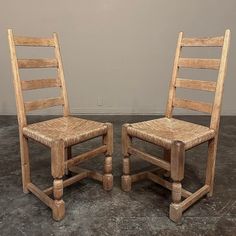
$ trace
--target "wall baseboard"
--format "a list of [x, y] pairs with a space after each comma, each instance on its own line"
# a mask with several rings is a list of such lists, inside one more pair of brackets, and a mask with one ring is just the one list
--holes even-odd
[[[78, 114], [85, 115], [162, 115], [166, 112], [165, 111], [164, 109], [154, 109], [150, 108], [136, 109], [120, 107], [121, 108], [114, 108], [112, 107], [108, 108], [98, 107], [100, 108], [95, 107], [85, 108], [78, 108], [72, 107], [71, 109], [71, 113], [75, 115], [80, 115]], [[33, 112], [28, 114], [39, 115], [57, 115], [62, 114], [62, 110], [59, 108], [51, 108], [53, 109], [49, 109]], [[202, 115], [203, 113], [196, 112], [192, 111], [180, 110], [176, 110], [175, 113], [177, 115]], [[16, 115], [16, 110], [14, 107], [10, 107], [12, 108], [8, 108], [6, 111], [2, 111], [1, 110], [0, 115]], [[224, 109], [223, 108], [222, 115], [232, 116], [236, 116], [236, 109]]]
[[[89, 109], [91, 108], [71, 108], [71, 112], [74, 114], [79, 114], [94, 115], [98, 114], [105, 115], [162, 115], [165, 113], [165, 109], [149, 109], [151, 108], [145, 109], [138, 109], [138, 110], [127, 108], [104, 108], [106, 109], [99, 108], [93, 109], [95, 108]], [[176, 115], [201, 115], [204, 113], [201, 113], [193, 111], [180, 110], [176, 109], [175, 112]], [[236, 116], [236, 109], [223, 109], [222, 111], [222, 115]]]

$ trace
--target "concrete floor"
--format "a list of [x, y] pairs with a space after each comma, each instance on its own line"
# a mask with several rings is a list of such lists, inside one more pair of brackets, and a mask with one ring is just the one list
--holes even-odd
[[[91, 235], [172, 235], [231, 235], [236, 235], [236, 121], [236, 117], [222, 117], [216, 168], [215, 190], [212, 199], [203, 198], [184, 213], [182, 221], [178, 226], [168, 219], [168, 211], [171, 200], [169, 191], [149, 181], [141, 182], [134, 185], [130, 193], [122, 192], [120, 188], [120, 179], [122, 168], [121, 139], [121, 124], [128, 122], [133, 122], [155, 118], [148, 116], [91, 116], [86, 118], [101, 121], [111, 121], [114, 125], [114, 140], [113, 171], [115, 178], [113, 191], [108, 193], [103, 190], [100, 184], [91, 180], [84, 180], [79, 183], [65, 189], [64, 194], [64, 200], [66, 204], [66, 218], [60, 222], [53, 221], [51, 217], [51, 210], [31, 194], [26, 194], [22, 192], [17, 120], [15, 116], [0, 116], [0, 151], [1, 155], [0, 162], [0, 235], [80, 235], [84, 236]], [[206, 161], [206, 145], [201, 145], [196, 148], [187, 152], [184, 186], [189, 190], [193, 191], [202, 185], [204, 181]], [[51, 182], [50, 171], [50, 155], [49, 150], [42, 146], [34, 143], [30, 143], [31, 153], [32, 180], [41, 187], [49, 186]], [[85, 163], [88, 168], [103, 169], [103, 158], [102, 156]], [[98, 139], [85, 144], [75, 147], [75, 152], [83, 151], [96, 144]], [[209, 121], [209, 118], [201, 116], [189, 117], [183, 118], [200, 123], [205, 124]], [[149, 165], [135, 158], [131, 160], [133, 169], [139, 169]], [[156, 153], [160, 151], [150, 145], [138, 142], [142, 148], [147, 150], [151, 153]], [[31, 116], [30, 121], [38, 121], [49, 117]]]

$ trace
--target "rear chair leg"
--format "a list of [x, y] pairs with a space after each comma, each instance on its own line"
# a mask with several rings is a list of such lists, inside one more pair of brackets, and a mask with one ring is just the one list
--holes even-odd
[[[170, 163], [170, 160], [171, 154], [170, 150], [166, 149], [164, 149], [164, 160]], [[163, 177], [169, 178], [170, 176], [170, 172], [166, 170], [163, 175], [165, 176]]]
[[122, 190], [127, 192], [131, 190], [131, 185], [132, 183], [130, 173], [130, 155], [128, 152], [128, 147], [131, 145], [132, 139], [128, 134], [127, 132], [128, 124], [124, 124], [122, 127], [122, 151], [124, 156], [123, 161], [123, 175], [121, 179], [121, 186]]
[[183, 180], [184, 176], [184, 172], [185, 152], [184, 143], [180, 141], [175, 141], [172, 143], [171, 150], [171, 177], [173, 181], [172, 186], [172, 202], [170, 206], [169, 216], [171, 220], [175, 222], [179, 222], [181, 219], [183, 210], [182, 209], [181, 205], [179, 204], [181, 201], [181, 196], [182, 188], [181, 181]]
[[207, 162], [206, 177], [205, 184], [210, 186], [210, 190], [207, 196], [210, 197], [213, 195], [213, 186], [214, 184], [215, 168], [216, 155], [217, 149], [217, 137], [215, 137], [215, 138], [209, 141], [208, 144], [208, 158]]
[[[65, 161], [66, 161], [72, 158], [72, 146], [70, 146], [66, 148], [65, 153]], [[67, 167], [65, 170], [65, 175], [68, 177], [72, 177], [72, 173]]]
[[27, 189], [27, 185], [31, 182], [30, 173], [29, 153], [28, 144], [28, 139], [20, 133], [20, 146], [21, 160], [22, 176], [23, 192], [25, 193], [29, 193], [29, 190]]
[[64, 174], [64, 169], [65, 151], [64, 144], [63, 140], [59, 140], [55, 142], [54, 142], [51, 148], [51, 156], [52, 160], [51, 169], [52, 175], [54, 179], [53, 184], [54, 205], [52, 206], [53, 218], [54, 220], [59, 221], [63, 219], [65, 215], [65, 204], [63, 200], [62, 201], [63, 193], [63, 182], [62, 178]]
[[108, 129], [106, 135], [104, 135], [103, 140], [103, 144], [107, 145], [107, 150], [105, 156], [104, 170], [103, 181], [103, 186], [104, 190], [108, 191], [112, 190], [113, 186], [113, 182], [112, 167], [112, 163], [113, 145], [113, 127], [111, 123], [106, 123]]

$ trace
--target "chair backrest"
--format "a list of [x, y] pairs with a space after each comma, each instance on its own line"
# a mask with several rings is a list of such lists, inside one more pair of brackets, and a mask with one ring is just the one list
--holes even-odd
[[[64, 116], [68, 116], [70, 111], [69, 112], [69, 107], [67, 94], [64, 77], [63, 67], [60, 52], [59, 44], [57, 34], [53, 32], [53, 36], [50, 38], [38, 38], [17, 36], [13, 35], [12, 29], [8, 29], [8, 36], [10, 51], [12, 68], [14, 79], [14, 85], [16, 100], [18, 118], [19, 126], [24, 127], [27, 123], [26, 114], [31, 111], [41, 109], [48, 108], [54, 106], [63, 106], [63, 110]], [[16, 46], [46, 47], [53, 47], [55, 51], [55, 58], [49, 59], [18, 59], [16, 55]], [[19, 70], [22, 69], [31, 69], [34, 68], [54, 68], [57, 70], [57, 74], [56, 78], [52, 78], [32, 80], [21, 80]], [[52, 98], [35, 100], [33, 101], [24, 101], [23, 92], [24, 91], [47, 88], [51, 88], [53, 87], [58, 87], [61, 91], [60, 96]]]
[[[202, 112], [206, 113], [211, 114], [210, 128], [218, 130], [220, 117], [222, 98], [224, 83], [226, 72], [228, 53], [229, 46], [230, 40], [230, 30], [226, 30], [225, 35], [220, 37], [204, 38], [187, 38], [183, 37], [183, 33], [181, 31], [179, 34], [173, 68], [172, 79], [170, 83], [169, 90], [169, 94], [166, 111], [166, 117], [172, 117], [174, 107], [188, 109]], [[189, 58], [185, 58], [181, 57], [181, 51], [182, 47], [222, 47], [221, 59], [211, 59]], [[218, 70], [218, 77], [216, 82], [212, 81], [194, 80], [179, 78], [178, 76], [179, 68], [207, 69]], [[215, 94], [213, 103], [209, 103], [177, 98], [176, 93], [176, 88], [181, 88], [201, 90], [205, 91], [214, 92]]]

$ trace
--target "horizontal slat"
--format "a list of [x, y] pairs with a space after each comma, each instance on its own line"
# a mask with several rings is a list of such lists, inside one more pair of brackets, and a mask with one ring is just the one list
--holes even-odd
[[27, 186], [28, 190], [31, 192], [38, 198], [42, 201], [49, 207], [52, 209], [54, 205], [54, 201], [49, 197], [48, 196], [48, 195], [38, 188], [38, 187], [31, 183], [30, 182]]
[[166, 170], [170, 171], [170, 163], [167, 162], [157, 157], [157, 158], [153, 156], [143, 152], [133, 147], [129, 147], [128, 149], [128, 153], [131, 153], [129, 154], [134, 155], [146, 161], [162, 168]]
[[94, 171], [89, 171], [88, 173], [88, 177], [94, 180], [102, 182], [103, 180], [103, 175], [98, 172]]
[[156, 172], [165, 171], [159, 168], [160, 167], [156, 167], [154, 168], [153, 168], [149, 170], [141, 171], [137, 173], [131, 175], [131, 182], [133, 183], [144, 180], [148, 179], [148, 174], [151, 172]]
[[197, 201], [203, 196], [209, 192], [210, 188], [208, 185], [204, 185], [204, 186], [200, 188], [200, 189], [195, 192], [190, 196], [180, 203], [180, 205], [182, 209], [182, 211], [184, 211], [195, 202]]
[[89, 159], [93, 158], [98, 155], [103, 153], [106, 152], [107, 148], [107, 147], [108, 146], [105, 145], [101, 146], [97, 148], [87, 152], [74, 157], [66, 161], [65, 164], [66, 167], [69, 168], [73, 166]]
[[63, 99], [64, 98], [58, 97], [57, 98], [41, 99], [39, 100], [26, 102], [24, 103], [26, 112], [32, 111], [35, 110], [42, 109], [54, 106], [62, 105], [64, 104]]
[[[164, 179], [163, 179], [157, 175], [150, 172], [149, 172], [147, 176], [148, 178], [149, 179], [156, 183], [157, 183], [162, 186], [170, 190], [172, 190], [172, 183], [171, 183], [168, 181]], [[192, 193], [182, 188], [181, 193], [184, 198], [187, 198], [191, 196], [192, 194]]]
[[38, 89], [54, 87], [60, 87], [61, 85], [60, 80], [58, 79], [39, 79], [37, 80], [22, 80], [21, 82], [22, 90], [29, 90]]
[[174, 107], [182, 108], [187, 109], [203, 112], [207, 113], [211, 113], [212, 111], [212, 104], [207, 103], [203, 102], [195, 101], [184, 99], [175, 98], [174, 101]]
[[175, 86], [181, 88], [195, 89], [199, 90], [210, 91], [214, 92], [216, 89], [216, 82], [212, 81], [206, 81], [196, 80], [184, 79], [178, 78], [177, 77]]
[[55, 59], [17, 59], [19, 68], [53, 68], [58, 66], [57, 60]]
[[179, 67], [186, 68], [203, 69], [219, 69], [220, 64], [220, 60], [218, 59], [208, 59], [190, 58], [180, 58], [178, 64]]
[[140, 172], [136, 174], [131, 175], [131, 182], [133, 183], [147, 179], [148, 171], [142, 171], [144, 172]]
[[223, 46], [224, 39], [223, 35], [222, 37], [203, 38], [183, 38], [181, 44], [181, 46], [194, 47], [219, 47]]
[[28, 37], [14, 36], [14, 42], [16, 46], [33, 46], [50, 47], [54, 47], [55, 45], [53, 38], [42, 38]]
[[[88, 172], [84, 171], [84, 172], [78, 174], [70, 178], [63, 181], [63, 188], [64, 188], [73, 184], [87, 177], [88, 177]], [[50, 187], [44, 190], [43, 191], [45, 194], [50, 195], [53, 191], [53, 187]]]
[[87, 176], [85, 176], [94, 180], [96, 180], [102, 182], [103, 180], [103, 175], [98, 172], [82, 168], [81, 168], [77, 165], [78, 166], [73, 166], [69, 168], [70, 171], [74, 173], [87, 173]]

